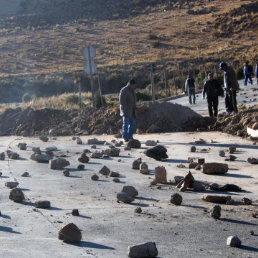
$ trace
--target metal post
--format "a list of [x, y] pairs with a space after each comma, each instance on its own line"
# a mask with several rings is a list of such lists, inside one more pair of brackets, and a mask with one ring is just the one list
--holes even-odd
[[79, 106], [81, 110], [82, 106], [82, 99], [81, 94], [82, 92], [81, 81], [79, 81]]
[[168, 84], [167, 79], [167, 75], [165, 65], [164, 67], [164, 79], [165, 85], [166, 97], [168, 97], [169, 93]]
[[92, 101], [93, 107], [95, 107], [94, 92], [94, 85], [92, 71], [91, 56], [90, 51], [90, 47], [88, 47], [89, 64], [90, 74], [91, 91], [92, 93]]
[[102, 107], [104, 103], [103, 104], [102, 91], [101, 86], [100, 77], [98, 73], [98, 80], [99, 90], [101, 101], [101, 103]]
[[151, 81], [152, 93], [152, 101], [155, 101], [155, 97], [154, 82], [153, 69], [153, 65], [151, 65], [150, 77]]

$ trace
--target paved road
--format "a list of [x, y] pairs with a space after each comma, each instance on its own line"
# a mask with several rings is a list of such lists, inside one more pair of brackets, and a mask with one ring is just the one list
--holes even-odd
[[[117, 258], [126, 257], [127, 246], [147, 241], [155, 241], [159, 251], [159, 257], [167, 258], [174, 257], [258, 257], [258, 221], [250, 215], [258, 208], [258, 183], [257, 165], [250, 165], [246, 161], [249, 156], [258, 156], [258, 147], [247, 140], [217, 132], [203, 133], [177, 133], [149, 135], [137, 135], [143, 143], [148, 139], [158, 140], [168, 148], [169, 159], [164, 162], [159, 162], [146, 157], [143, 153], [145, 145], [140, 150], [124, 151], [122, 146], [120, 157], [98, 160], [92, 158], [84, 171], [77, 171], [79, 153], [86, 148], [90, 148], [89, 144], [78, 145], [69, 137], [62, 137], [44, 144], [35, 138], [25, 138], [17, 140], [13, 137], [1, 137], [0, 152], [6, 150], [8, 146], [19, 153], [22, 159], [13, 161], [0, 161], [2, 175], [0, 179], [0, 209], [2, 214], [0, 218], [0, 257], [10, 258], [47, 257], [67, 257], [71, 258], [86, 257]], [[254, 201], [254, 205], [249, 206], [235, 205], [222, 205], [222, 219], [217, 221], [209, 217], [208, 210], [214, 205], [201, 200], [203, 193], [193, 192], [187, 192], [181, 193], [183, 197], [183, 205], [178, 207], [169, 204], [170, 196], [177, 191], [174, 184], [149, 187], [150, 183], [154, 179], [153, 171], [156, 166], [164, 165], [168, 173], [168, 180], [172, 180], [177, 175], [185, 176], [188, 172], [188, 168], [177, 168], [180, 163], [187, 165], [187, 157], [202, 157], [209, 161], [225, 161], [218, 154], [218, 150], [227, 150], [230, 144], [238, 144], [238, 150], [235, 154], [238, 159], [234, 162], [228, 162], [230, 170], [225, 176], [204, 175], [201, 171], [192, 170], [195, 179], [219, 184], [234, 183], [243, 188], [247, 192], [237, 193], [229, 193], [233, 199], [239, 201], [244, 196], [250, 198]], [[42, 150], [51, 145], [57, 146], [59, 150], [56, 155], [66, 154], [70, 163], [71, 177], [64, 177], [61, 171], [50, 170], [47, 164], [38, 164], [30, 160], [31, 147], [40, 146]], [[83, 240], [80, 244], [74, 245], [65, 244], [57, 239], [57, 233], [59, 226], [71, 222], [75, 223], [82, 231]], [[130, 205], [116, 202], [116, 193], [120, 191], [124, 185], [133, 185], [139, 190], [139, 197]], [[27, 198], [23, 204], [14, 203], [8, 199], [10, 190], [4, 186], [6, 181], [18, 181]], [[112, 178], [103, 177], [97, 182], [91, 181], [90, 176], [98, 171], [104, 165], [121, 174], [121, 183], [117, 184], [112, 182]], [[151, 175], [142, 175], [136, 170], [131, 169], [132, 160], [140, 157], [147, 162], [151, 171]], [[237, 235], [242, 239], [243, 248], [227, 248], [226, 243], [226, 238], [231, 235]], [[36, 200], [50, 200], [52, 208], [48, 210], [38, 210], [33, 207]], [[191, 142], [204, 138], [208, 143], [197, 147], [197, 153], [190, 153]], [[27, 151], [20, 151], [17, 147], [18, 142], [25, 142], [30, 146]], [[73, 217], [70, 211], [78, 207], [81, 217]], [[143, 214], [135, 214], [134, 209], [138, 206], [142, 206]], [[113, 136], [102, 136], [98, 139], [111, 141]], [[20, 176], [25, 171], [29, 172], [31, 176], [26, 178]], [[98, 146], [98, 150], [109, 148], [106, 146]], [[250, 235], [250, 230], [254, 230], [255, 235]], [[90, 138], [85, 136], [83, 142]]]
[[[244, 86], [243, 81], [239, 81], [240, 86], [240, 90], [237, 97], [238, 105], [244, 104], [248, 106], [258, 103], [258, 88], [257, 84], [254, 84], [252, 87], [249, 83], [248, 86]], [[196, 104], [194, 105], [189, 104], [188, 96], [169, 101], [171, 102], [179, 104], [190, 107], [192, 109], [196, 112], [207, 117], [208, 113], [207, 101], [202, 99], [202, 94], [197, 94], [196, 99]], [[224, 98], [219, 97], [219, 112], [225, 112], [225, 105]]]

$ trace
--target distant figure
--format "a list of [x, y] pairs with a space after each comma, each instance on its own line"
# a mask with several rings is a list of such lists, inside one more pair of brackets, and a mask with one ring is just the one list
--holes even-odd
[[136, 85], [136, 81], [132, 79], [133, 80], [130, 80], [126, 86], [121, 89], [119, 97], [120, 105], [120, 115], [121, 115], [123, 119], [122, 136], [126, 143], [127, 142], [132, 139], [133, 139], [133, 135], [136, 131], [136, 116], [135, 112], [136, 108], [136, 96], [135, 91]]
[[225, 102], [226, 110], [228, 113], [229, 114], [233, 114], [238, 113], [237, 102], [236, 98], [236, 94], [239, 89], [239, 85], [237, 80], [235, 72], [232, 67], [228, 66], [225, 62], [221, 62], [219, 66], [220, 70], [223, 70], [224, 72], [224, 87], [226, 91]]
[[255, 75], [257, 83], [258, 86], [258, 60], [256, 63]]
[[188, 92], [189, 99], [189, 103], [191, 104], [193, 103], [194, 105], [196, 100], [195, 91], [195, 81], [192, 76], [189, 75], [185, 83], [185, 92]]
[[224, 92], [221, 86], [218, 81], [219, 80], [214, 79], [214, 77], [212, 73], [209, 73], [208, 76], [208, 80], [205, 82], [203, 90], [203, 99], [205, 99], [205, 94], [207, 94], [207, 99], [209, 114], [210, 117], [216, 117], [218, 114], [218, 108], [219, 100], [218, 96], [223, 96]]
[[251, 64], [250, 66], [248, 61], [246, 61], [243, 71], [245, 78], [244, 84], [246, 87], [248, 80], [248, 78], [252, 86], [253, 82], [252, 80], [253, 68]]

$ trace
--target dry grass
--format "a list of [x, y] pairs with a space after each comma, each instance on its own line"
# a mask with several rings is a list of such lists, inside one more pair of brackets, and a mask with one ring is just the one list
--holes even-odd
[[[79, 108], [79, 104], [74, 104], [70, 103], [66, 104], [65, 102], [65, 98], [71, 95], [78, 95], [78, 93], [70, 93], [68, 94], [62, 94], [62, 95], [45, 98], [37, 98], [27, 103], [24, 103], [20, 106], [24, 109], [28, 108], [29, 107], [36, 110], [41, 109], [47, 108], [52, 109], [66, 110], [77, 109]], [[88, 93], [82, 93], [82, 104], [85, 105], [89, 104], [91, 100], [91, 95]]]
[[[166, 11], [161, 7], [153, 12], [136, 16], [131, 19], [122, 19], [96, 22], [92, 25], [87, 23], [59, 25], [51, 29], [39, 30], [25, 30], [17, 32], [17, 67], [14, 55], [14, 33], [0, 33], [1, 40], [0, 49], [1, 53], [0, 68], [0, 75], [5, 76], [12, 74], [65, 73], [83, 69], [85, 61], [82, 55], [82, 50], [85, 45], [93, 44], [97, 49], [96, 62], [99, 68], [114, 66], [134, 66], [163, 60], [176, 63], [182, 60], [196, 59], [219, 58], [227, 60], [234, 59], [239, 59], [243, 60], [248, 57], [254, 60], [257, 56], [257, 34], [255, 30], [249, 30], [239, 34], [233, 34], [222, 39], [217, 37], [220, 31], [212, 31], [210, 25], [215, 21], [216, 15], [226, 13], [244, 3], [248, 3], [253, 1], [232, 0], [226, 1], [216, 0], [212, 1], [206, 1], [202, 4], [197, 0], [194, 9], [198, 10], [204, 7], [216, 10], [202, 15], [188, 15], [188, 8]], [[149, 38], [150, 33], [156, 36], [155, 40]], [[242, 51], [243, 47], [251, 51]]]

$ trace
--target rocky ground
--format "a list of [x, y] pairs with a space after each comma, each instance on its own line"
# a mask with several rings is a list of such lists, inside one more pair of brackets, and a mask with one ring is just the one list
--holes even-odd
[[[1, 137], [0, 152], [10, 149], [8, 156], [15, 159], [4, 158], [1, 162], [1, 182], [0, 195], [1, 225], [0, 230], [1, 248], [0, 253], [2, 257], [126, 257], [128, 246], [150, 241], [155, 242], [159, 253], [157, 257], [258, 257], [258, 233], [257, 220], [258, 214], [257, 165], [248, 163], [248, 157], [258, 158], [258, 148], [253, 142], [218, 132], [186, 133], [135, 135], [143, 143], [140, 149], [127, 149], [118, 142], [113, 142], [120, 151], [119, 156], [117, 152], [106, 144], [103, 145], [104, 141], [111, 143], [113, 136], [98, 136], [99, 144], [87, 141], [93, 136], [85, 136], [80, 139], [69, 137], [62, 137], [46, 139], [33, 138]], [[68, 243], [58, 240], [58, 231], [64, 224], [73, 223], [81, 230], [82, 240], [75, 243]], [[145, 144], [147, 140], [154, 140], [151, 145], [157, 140], [167, 148], [168, 158], [162, 162], [145, 156], [144, 151], [151, 146]], [[40, 147], [42, 151], [40, 158], [56, 159], [62, 157], [71, 164], [64, 164], [70, 173], [63, 174], [64, 169], [50, 169], [48, 163], [41, 163], [31, 160], [33, 151], [38, 159], [39, 151], [34, 147]], [[198, 158], [205, 158], [205, 163], [216, 162], [227, 164], [229, 170], [224, 174], [204, 174], [202, 166], [194, 165]], [[175, 176], [186, 176], [190, 170], [195, 180], [194, 185], [186, 185], [185, 191], [176, 187]], [[233, 200], [225, 204], [216, 204], [202, 200], [204, 194], [230, 196]], [[241, 192], [211, 190], [210, 185], [216, 183], [220, 185], [234, 184], [241, 188]], [[10, 188], [16, 184], [6, 182], [19, 182], [18, 189], [22, 190], [25, 198], [21, 203], [10, 200], [8, 195], [12, 192], [11, 199], [18, 196]], [[154, 169], [163, 165], [167, 173], [167, 182], [158, 183], [153, 181], [158, 176]], [[126, 186], [134, 186], [139, 193], [136, 197], [117, 195]], [[227, 246], [226, 241], [229, 236], [237, 236], [241, 241], [241, 247], [235, 248]], [[210, 216], [210, 209], [216, 205], [221, 205], [221, 218], [215, 219]], [[104, 153], [115, 153], [117, 157], [92, 158], [92, 153], [108, 150]], [[132, 169], [132, 161], [139, 158], [147, 164], [141, 167], [142, 171]], [[174, 205], [176, 197], [170, 197], [178, 193], [182, 198], [182, 205]], [[107, 169], [101, 169], [104, 165], [112, 171], [112, 176], [118, 176], [115, 183], [111, 174], [105, 176]], [[80, 231], [70, 226], [75, 236], [80, 238]], [[244, 205], [243, 197], [253, 201], [251, 205]], [[72, 216], [72, 209], [78, 209], [80, 216]], [[51, 161], [52, 168], [63, 163]], [[90, 158], [88, 163], [82, 163], [77, 160], [88, 162], [82, 151]], [[230, 239], [230, 245], [239, 243], [235, 239]], [[78, 169], [78, 164], [86, 166], [84, 170]], [[131, 201], [131, 203], [122, 203], [124, 199]], [[68, 236], [59, 234], [60, 239]], [[190, 156], [193, 162], [187, 163]], [[37, 202], [44, 200], [49, 202]]]

